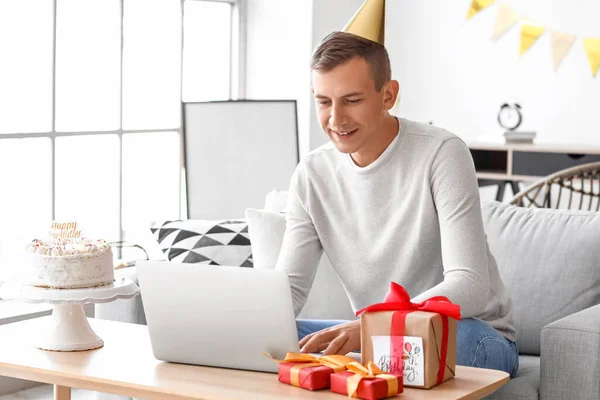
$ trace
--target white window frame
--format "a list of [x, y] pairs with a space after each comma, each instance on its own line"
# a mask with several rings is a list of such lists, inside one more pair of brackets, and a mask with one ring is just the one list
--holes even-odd
[[[123, 36], [124, 0], [120, 0], [120, 20], [121, 40], [120, 63], [120, 91], [119, 130], [97, 131], [61, 132], [55, 130], [56, 110], [56, 20], [57, 0], [53, 0], [52, 102], [52, 128], [51, 132], [15, 133], [0, 134], [0, 144], [3, 139], [40, 138], [49, 138], [51, 142], [51, 199], [52, 219], [55, 219], [56, 191], [56, 137], [108, 134], [116, 134], [119, 140], [119, 155], [120, 161], [119, 172], [119, 240], [123, 240], [124, 235], [123, 224], [123, 134], [162, 132], [178, 132], [180, 144], [180, 157], [181, 163], [179, 171], [179, 217], [183, 218], [188, 212], [182, 208], [182, 192], [183, 146], [183, 121], [180, 120], [180, 126], [166, 129], [122, 130], [123, 100]], [[231, 24], [232, 30], [231, 39], [230, 98], [234, 100], [245, 98], [246, 52], [246, 25], [247, 15], [246, 10], [247, 4], [245, 0], [180, 0], [181, 15], [180, 84], [180, 102], [182, 101], [183, 81], [183, 49], [184, 31], [183, 25], [185, 1], [202, 1], [223, 2], [232, 4]], [[0, 299], [0, 325], [17, 321], [51, 314], [52, 306], [47, 304], [28, 305]]]
[[[26, 138], [49, 138], [51, 142], [51, 218], [55, 220], [56, 204], [56, 138], [61, 137], [90, 135], [111, 134], [117, 135], [119, 142], [119, 156], [120, 160], [119, 173], [119, 240], [123, 240], [124, 235], [123, 224], [123, 134], [162, 132], [178, 132], [180, 143], [180, 157], [181, 163], [179, 177], [179, 218], [185, 217], [186, 212], [182, 205], [182, 177], [183, 161], [182, 130], [183, 122], [173, 128], [128, 130], [123, 129], [123, 32], [124, 10], [124, 0], [119, 0], [120, 6], [120, 22], [121, 38], [120, 61], [120, 88], [119, 129], [102, 131], [84, 131], [70, 132], [56, 131], [56, 55], [57, 43], [56, 39], [57, 25], [57, 0], [53, 0], [53, 16], [52, 83], [52, 101], [51, 108], [52, 112], [51, 131], [47, 132], [19, 133], [8, 133], [0, 134], [0, 144], [3, 139]], [[230, 99], [245, 98], [246, 46], [246, 8], [247, 4], [245, 0], [180, 0], [181, 17], [180, 82], [180, 103], [182, 99], [183, 80], [184, 2], [189, 1], [221, 2], [231, 4], [231, 23], [232, 31], [231, 38]]]

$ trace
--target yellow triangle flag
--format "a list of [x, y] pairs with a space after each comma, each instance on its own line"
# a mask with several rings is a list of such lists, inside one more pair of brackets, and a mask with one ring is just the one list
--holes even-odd
[[385, 0], [366, 0], [360, 8], [346, 25], [342, 31], [356, 35], [384, 45], [385, 29]]
[[529, 21], [523, 21], [521, 28], [520, 55], [523, 55], [539, 38], [543, 33], [545, 31], [545, 27], [538, 25], [536, 25]]
[[571, 48], [577, 38], [573, 35], [559, 32], [551, 32], [551, 41], [552, 45], [553, 57], [554, 70], [556, 71], [564, 58]]
[[480, 11], [492, 4], [496, 0], [472, 0], [468, 13], [467, 18], [468, 19], [475, 15], [476, 14]]
[[600, 66], [600, 38], [584, 38], [583, 41], [584, 47], [592, 72], [593, 76], [595, 77], [597, 73]]
[[498, 9], [498, 13], [496, 19], [492, 36], [492, 40], [497, 40], [517, 22], [521, 18], [514, 10], [507, 6], [503, 4], [501, 4]]

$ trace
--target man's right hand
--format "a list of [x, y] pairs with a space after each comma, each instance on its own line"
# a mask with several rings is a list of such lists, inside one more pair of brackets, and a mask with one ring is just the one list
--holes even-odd
[[300, 351], [304, 353], [315, 353], [323, 351], [323, 355], [339, 354], [344, 355], [350, 352], [360, 350], [360, 320], [356, 320], [347, 323], [334, 326], [308, 335], [302, 339], [299, 343], [301, 349]]

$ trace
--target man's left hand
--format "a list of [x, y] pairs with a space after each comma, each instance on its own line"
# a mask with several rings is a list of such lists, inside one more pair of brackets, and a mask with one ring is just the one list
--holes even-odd
[[300, 351], [304, 353], [314, 353], [323, 351], [323, 355], [339, 354], [344, 355], [350, 352], [360, 350], [360, 320], [350, 322], [338, 325], [310, 334], [303, 338], [299, 343], [301, 349]]

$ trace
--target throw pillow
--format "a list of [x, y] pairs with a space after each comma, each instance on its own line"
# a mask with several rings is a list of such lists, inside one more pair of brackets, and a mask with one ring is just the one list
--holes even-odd
[[247, 223], [242, 220], [210, 221], [205, 220], [179, 220], [175, 221], [156, 222], [151, 225], [151, 231], [165, 254], [170, 261], [189, 263], [200, 263], [213, 265], [253, 267], [253, 261]]
[[[311, 290], [303, 309], [298, 318], [303, 319], [341, 319], [350, 320], [356, 318], [353, 311], [344, 288], [341, 283], [327, 256], [323, 254], [316, 273]], [[271, 269], [275, 268], [282, 244], [286, 226], [286, 219], [285, 214], [257, 209], [246, 209], [246, 219], [248, 224], [254, 263], [255, 268]]]
[[286, 227], [286, 218], [284, 214], [262, 210], [254, 209], [247, 209], [246, 214], [253, 256], [254, 267], [260, 269], [274, 269], [276, 265]]
[[288, 191], [284, 190], [272, 189], [266, 196], [264, 209], [268, 211], [277, 212], [286, 212], [288, 195]]
[[518, 332], [517, 340], [521, 353], [540, 355], [540, 334], [543, 327], [558, 319], [600, 303], [600, 213], [584, 211], [524, 208], [497, 202], [485, 202], [482, 206], [483, 219], [490, 249], [497, 262], [500, 274], [512, 297], [514, 320]]

